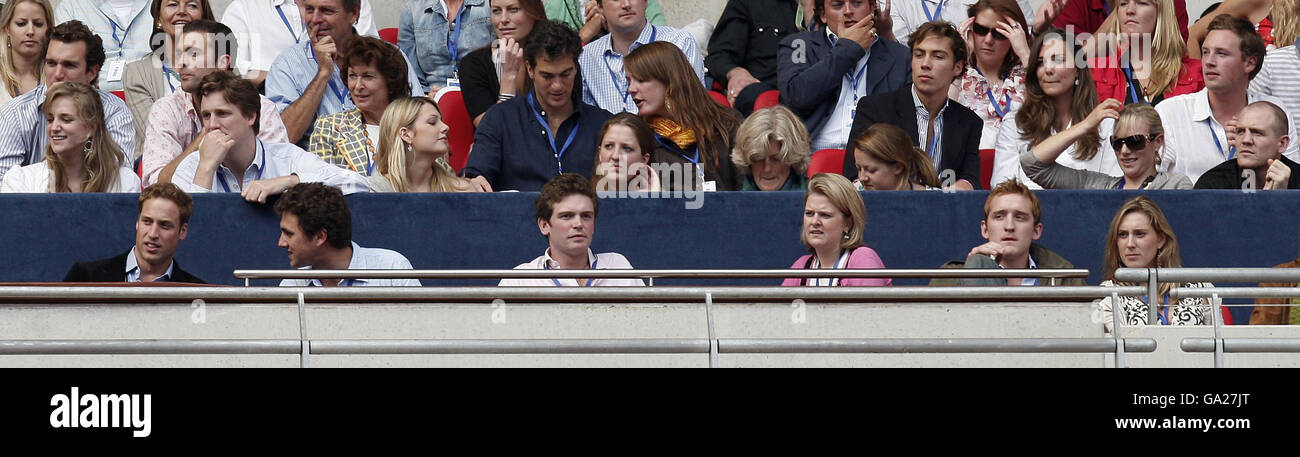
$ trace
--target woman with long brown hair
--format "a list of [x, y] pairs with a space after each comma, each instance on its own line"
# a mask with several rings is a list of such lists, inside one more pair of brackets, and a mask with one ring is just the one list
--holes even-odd
[[[1146, 285], [1114, 281], [1114, 275], [1117, 268], [1182, 268], [1177, 238], [1168, 220], [1159, 206], [1147, 196], [1139, 196], [1128, 201], [1119, 209], [1111, 222], [1107, 238], [1102, 272], [1104, 280], [1102, 286], [1117, 285], [1121, 286]], [[1172, 303], [1168, 292], [1177, 287], [1215, 287], [1210, 282], [1180, 284], [1160, 283], [1157, 287], [1159, 296], [1155, 301], [1158, 307], [1156, 315], [1160, 325], [1207, 325], [1209, 309], [1205, 300], [1200, 298], [1185, 298]], [[1148, 325], [1149, 303], [1153, 301], [1147, 297], [1119, 297], [1122, 313], [1120, 323], [1132, 326]], [[1107, 332], [1112, 331], [1113, 318], [1111, 298], [1104, 298], [1097, 303], [1093, 320], [1104, 325]]]
[[853, 140], [850, 146], [858, 171], [858, 178], [854, 185], [860, 190], [931, 190], [941, 188], [941, 183], [928, 156], [918, 148], [912, 145], [910, 137], [900, 128], [892, 124], [878, 123], [873, 125]]
[[980, 150], [993, 149], [998, 129], [1004, 118], [1023, 102], [1026, 72], [1024, 64], [1030, 60], [1030, 47], [1027, 39], [1028, 23], [1015, 0], [979, 0], [968, 8], [969, 19], [962, 23], [961, 32], [970, 51], [966, 69], [962, 76], [955, 80], [950, 92], [950, 98], [971, 109], [985, 122], [980, 144]]
[[[1091, 73], [1077, 68], [1074, 56], [1078, 56], [1081, 48], [1075, 37], [1055, 28], [1048, 28], [1035, 39], [1031, 48], [1025, 91], [1025, 101], [1013, 116], [1008, 116], [1000, 126], [995, 146], [996, 152], [991, 180], [992, 187], [1008, 179], [1017, 179], [1033, 189], [1042, 189], [1039, 185], [1032, 182], [1021, 167], [1020, 160], [1021, 155], [1059, 132], [1085, 120], [1098, 104], [1097, 90], [1091, 78]], [[1100, 123], [1098, 128], [1081, 134], [1054, 162], [1065, 167], [1093, 171], [1118, 177], [1122, 173], [1113, 155], [1100, 153], [1103, 137], [1110, 137], [1114, 121]]]
[[623, 58], [629, 84], [628, 94], [637, 105], [638, 113], [655, 132], [657, 146], [653, 162], [681, 164], [693, 169], [682, 173], [682, 179], [661, 176], [665, 190], [739, 190], [741, 182], [740, 174], [728, 159], [735, 134], [741, 122], [739, 114], [714, 102], [696, 77], [694, 71], [680, 49], [668, 42], [654, 42], [639, 47]]
[[615, 115], [604, 123], [600, 132], [595, 168], [592, 181], [597, 192], [602, 194], [632, 191], [645, 191], [656, 192], [661, 190], [658, 176], [650, 166], [655, 148], [654, 132], [636, 115], [626, 111]]
[[123, 167], [124, 155], [108, 132], [104, 120], [102, 102], [97, 90], [83, 83], [65, 82], [52, 85], [41, 108], [46, 120], [46, 132], [49, 136], [43, 161], [9, 170], [0, 186], [0, 192], [7, 193], [104, 192], [140, 192], [140, 180], [132, 170]]

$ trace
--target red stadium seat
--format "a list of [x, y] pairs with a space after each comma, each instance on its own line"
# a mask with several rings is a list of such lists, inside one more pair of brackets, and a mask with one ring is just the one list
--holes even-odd
[[434, 99], [442, 113], [443, 119], [449, 128], [448, 137], [450, 145], [449, 163], [458, 174], [466, 164], [470, 150], [473, 144], [475, 127], [469, 115], [459, 88], [455, 87], [442, 88], [435, 96]]
[[731, 105], [724, 94], [720, 92], [716, 91], [709, 91], [709, 95], [713, 98], [714, 101], [721, 105], [725, 107], [731, 107]]
[[779, 91], [775, 90], [770, 90], [764, 92], [757, 97], [754, 104], [753, 109], [755, 111], [774, 106], [779, 105]]
[[392, 44], [396, 45], [398, 41], [398, 28], [386, 28], [379, 30], [380, 38]]
[[982, 189], [991, 189], [991, 181], [995, 155], [995, 149], [982, 149], [980, 152], [980, 184], [982, 185]]
[[846, 151], [843, 149], [825, 149], [814, 152], [808, 166], [807, 175], [810, 178], [819, 173], [828, 173], [843, 174], [843, 162]]
[[116, 91], [112, 91], [111, 93], [116, 96], [125, 101], [125, 95], [124, 91], [120, 90]]

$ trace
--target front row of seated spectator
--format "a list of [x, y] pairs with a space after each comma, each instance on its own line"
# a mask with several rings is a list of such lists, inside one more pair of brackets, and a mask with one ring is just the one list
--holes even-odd
[[99, 192], [136, 192], [140, 187], [139, 179], [131, 169], [122, 167], [124, 154], [112, 139], [106, 127], [102, 100], [97, 90], [86, 84], [78, 82], [61, 82], [51, 87], [45, 95], [47, 100], [40, 106], [47, 124], [45, 128], [48, 139], [44, 146], [43, 160], [32, 164], [11, 169], [0, 184], [0, 192], [11, 193]]
[[135, 245], [126, 252], [108, 259], [75, 263], [64, 277], [64, 282], [171, 282], [204, 284], [203, 280], [183, 270], [174, 256], [180, 244], [188, 235], [189, 221], [194, 209], [193, 201], [190, 196], [171, 183], [160, 183], [145, 188], [138, 196], [138, 215], [135, 227]]

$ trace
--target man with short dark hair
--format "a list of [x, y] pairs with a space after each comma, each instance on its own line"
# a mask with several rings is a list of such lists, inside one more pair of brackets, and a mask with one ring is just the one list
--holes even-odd
[[252, 83], [228, 71], [218, 71], [205, 76], [199, 90], [201, 111], [205, 132], [197, 154], [189, 154], [176, 168], [172, 181], [188, 192], [239, 192], [247, 201], [262, 203], [270, 196], [279, 194], [300, 182], [320, 182], [339, 188], [346, 193], [365, 192], [369, 190], [366, 179], [353, 172], [336, 167], [290, 143], [267, 143], [257, 137], [260, 114], [260, 97]]
[[[1234, 157], [1228, 131], [1236, 129], [1231, 125], [1242, 109], [1249, 104], [1258, 101], [1269, 101], [1286, 110], [1284, 102], [1276, 97], [1248, 93], [1249, 82], [1260, 72], [1265, 53], [1265, 45], [1248, 20], [1223, 14], [1213, 19], [1202, 42], [1202, 65], [1206, 89], [1197, 92], [1168, 98], [1156, 106], [1165, 129], [1165, 155], [1171, 163], [1165, 165], [1169, 170], [1184, 174], [1194, 182], [1199, 182], [1202, 173]], [[1292, 141], [1283, 154], [1292, 161], [1300, 160], [1300, 148]], [[1289, 138], [1297, 138], [1295, 126], [1291, 126], [1286, 133]]]
[[[632, 267], [625, 257], [617, 253], [594, 254], [590, 248], [595, 231], [595, 222], [599, 207], [599, 201], [590, 178], [572, 173], [564, 173], [545, 183], [535, 203], [535, 214], [540, 233], [548, 240], [548, 247], [544, 254], [530, 262], [518, 265], [515, 269], [631, 269]], [[641, 280], [632, 278], [586, 279], [561, 278], [507, 279], [500, 280], [499, 286], [530, 286], [534, 287], [565, 286], [589, 287], [596, 286], [645, 286]]]
[[[333, 270], [412, 269], [410, 262], [401, 254], [387, 249], [365, 248], [352, 241], [351, 214], [343, 195], [338, 189], [319, 183], [302, 183], [292, 187], [276, 202], [275, 209], [281, 216], [278, 246], [286, 250], [292, 267], [302, 269]], [[376, 286], [380, 287], [401, 286], [421, 286], [417, 279], [284, 279], [279, 285], [296, 287], [315, 286]]]
[[[952, 24], [945, 22], [927, 22], [912, 32], [908, 45], [911, 50], [911, 84], [895, 91], [867, 96], [859, 100], [849, 137], [850, 141], [876, 123], [886, 123], [900, 126], [909, 136], [914, 144], [929, 156], [945, 187], [966, 190], [976, 188], [980, 175], [980, 159], [978, 150], [984, 122], [969, 108], [948, 99], [951, 83], [963, 74], [967, 58], [967, 51], [964, 40]], [[845, 153], [842, 173], [851, 180], [858, 178], [853, 153]]]
[[169, 183], [159, 183], [144, 188], [138, 199], [139, 214], [136, 223], [135, 247], [122, 254], [108, 259], [74, 264], [64, 278], [64, 282], [178, 282], [204, 284], [202, 280], [181, 269], [174, 256], [180, 242], [186, 238], [188, 231], [188, 222], [193, 212], [193, 201], [184, 191]]
[[[196, 150], [201, 139], [202, 124], [200, 119], [197, 94], [203, 78], [212, 72], [232, 70], [238, 47], [235, 35], [223, 24], [209, 20], [197, 20], [186, 25], [180, 43], [182, 51], [177, 54], [176, 70], [181, 81], [181, 89], [155, 101], [149, 112], [142, 158], [142, 178], [146, 185], [156, 182], [170, 182], [171, 173], [162, 173], [170, 165], [172, 172], [184, 156]], [[275, 104], [261, 95], [258, 138], [268, 142], [288, 143], [286, 131]]]
[[573, 172], [588, 176], [593, 172], [600, 128], [612, 115], [599, 107], [575, 101], [573, 92], [578, 71], [578, 55], [583, 51], [577, 34], [565, 26], [544, 21], [536, 24], [525, 47], [526, 68], [533, 87], [525, 96], [496, 104], [487, 111], [475, 134], [475, 145], [462, 172], [482, 191], [504, 190], [537, 191], [554, 176], [567, 172]]
[[[11, 167], [27, 165], [38, 162], [44, 158], [48, 136], [45, 131], [45, 117], [40, 109], [50, 85], [60, 82], [70, 81], [93, 85], [105, 60], [104, 48], [99, 37], [79, 21], [70, 21], [55, 26], [51, 32], [44, 59], [44, 81], [31, 91], [14, 98], [0, 106], [0, 180]], [[124, 155], [124, 163], [132, 163], [135, 146], [135, 128], [132, 114], [123, 100], [108, 92], [98, 90], [104, 109], [104, 120], [107, 130]]]
[[[361, 13], [361, 0], [297, 0], [308, 35], [302, 42], [284, 50], [274, 62], [266, 79], [265, 94], [279, 107], [290, 141], [305, 146], [317, 117], [331, 114], [356, 107], [350, 99], [347, 87], [335, 63], [357, 35], [353, 27]], [[409, 59], [406, 60], [411, 96], [421, 96], [425, 93]]]
[[1288, 189], [1300, 189], [1300, 165], [1283, 155], [1292, 140], [1287, 134], [1289, 121], [1285, 112], [1278, 105], [1265, 101], [1259, 101], [1246, 106], [1238, 115], [1232, 145], [1236, 149], [1235, 157], [1224, 162], [1205, 172], [1196, 183], [1195, 189], [1261, 189], [1265, 190]]

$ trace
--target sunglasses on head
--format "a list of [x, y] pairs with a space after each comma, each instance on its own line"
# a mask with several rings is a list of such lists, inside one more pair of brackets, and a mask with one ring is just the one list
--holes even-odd
[[994, 40], [1005, 40], [1008, 38], [1000, 32], [987, 27], [981, 25], [977, 23], [973, 23], [971, 30], [974, 34], [980, 36], [984, 36], [989, 35], [991, 32]]
[[1115, 151], [1120, 151], [1123, 146], [1127, 145], [1130, 150], [1139, 150], [1144, 149], [1147, 145], [1148, 141], [1153, 141], [1160, 135], [1156, 134], [1144, 135], [1145, 134], [1140, 134], [1122, 138], [1112, 137], [1109, 141]]

